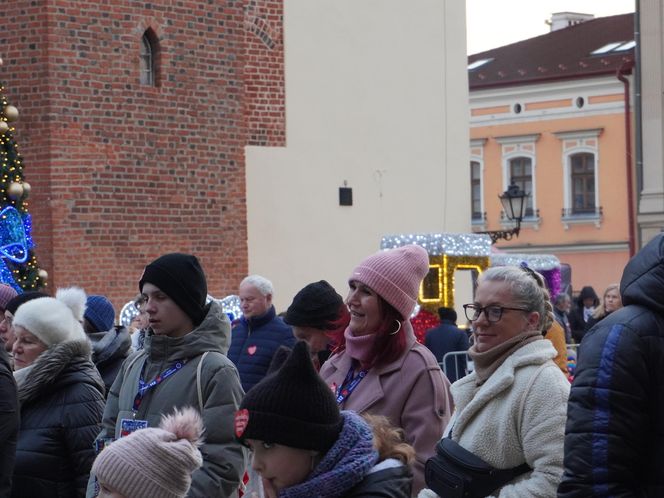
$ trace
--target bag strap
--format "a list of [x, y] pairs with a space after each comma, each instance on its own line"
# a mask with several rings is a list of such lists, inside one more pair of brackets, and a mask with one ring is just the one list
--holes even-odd
[[196, 376], [197, 393], [198, 397], [200, 414], [202, 414], [204, 405], [203, 404], [202, 390], [201, 381], [201, 374], [203, 362], [205, 358], [209, 353], [209, 351], [205, 351], [202, 355], [197, 367]]

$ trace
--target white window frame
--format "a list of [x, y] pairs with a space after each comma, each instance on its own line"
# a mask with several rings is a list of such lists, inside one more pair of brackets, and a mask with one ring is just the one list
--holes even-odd
[[[511, 180], [510, 169], [510, 160], [520, 157], [525, 157], [531, 159], [532, 191], [530, 193], [532, 200], [533, 215], [528, 217], [524, 217], [521, 226], [538, 230], [542, 219], [538, 216], [537, 199], [537, 164], [536, 143], [542, 134], [535, 134], [512, 136], [496, 137], [496, 141], [502, 146], [501, 154], [502, 170], [503, 191], [507, 190]], [[514, 222], [506, 219], [502, 219], [500, 224], [505, 228], [514, 226]]]
[[[472, 220], [472, 208], [471, 211], [471, 226], [474, 231], [484, 231], [487, 229], [484, 215], [486, 211], [485, 205], [484, 184], [485, 169], [484, 154], [484, 147], [488, 139], [474, 139], [470, 141], [470, 160], [468, 164], [469, 169], [474, 161], [480, 164], [480, 199], [482, 216], [481, 220]], [[472, 190], [471, 192], [471, 201], [472, 199]]]
[[599, 138], [604, 128], [595, 128], [593, 129], [566, 131], [553, 133], [561, 141], [562, 147], [563, 200], [563, 207], [566, 213], [570, 212], [573, 204], [572, 195], [571, 172], [571, 156], [580, 153], [588, 153], [594, 155], [595, 214], [562, 215], [561, 220], [566, 231], [574, 224], [593, 224], [599, 229], [601, 225], [602, 217], [599, 212], [600, 202], [599, 176], [600, 170]]

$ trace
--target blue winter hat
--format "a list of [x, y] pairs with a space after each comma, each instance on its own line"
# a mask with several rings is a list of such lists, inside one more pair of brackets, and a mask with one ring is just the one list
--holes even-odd
[[115, 318], [115, 310], [112, 304], [105, 296], [97, 295], [90, 295], [87, 299], [84, 317], [94, 328], [96, 332], [104, 332], [109, 330], [114, 326]]

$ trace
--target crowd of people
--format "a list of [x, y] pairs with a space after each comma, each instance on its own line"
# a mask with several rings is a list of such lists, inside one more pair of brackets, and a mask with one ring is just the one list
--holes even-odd
[[[116, 323], [114, 305], [103, 295], [88, 295], [79, 287], [58, 289], [54, 297], [40, 292], [17, 293], [10, 286], [0, 285], [0, 437], [0, 496], [19, 498], [158, 498], [238, 498], [376, 498], [664, 496], [661, 426], [664, 322], [664, 234], [657, 236], [627, 264], [620, 284], [608, 286], [600, 300], [592, 287], [583, 287], [574, 310], [569, 294], [550, 296], [544, 277], [526, 266], [489, 268], [479, 276], [473, 301], [463, 306], [469, 329], [458, 328], [454, 309], [440, 308], [440, 325], [426, 333], [423, 344], [417, 341], [410, 320], [416, 306], [421, 282], [429, 270], [429, 255], [421, 246], [409, 245], [369, 255], [351, 271], [345, 299], [324, 279], [302, 287], [284, 313], [278, 314], [272, 302], [275, 288], [267, 278], [251, 274], [238, 285], [242, 316], [232, 323], [219, 302], [209, 299], [204, 270], [195, 255], [168, 253], [147, 264], [139, 280], [134, 332]], [[567, 344], [580, 342], [576, 374], [571, 385], [566, 373]]]

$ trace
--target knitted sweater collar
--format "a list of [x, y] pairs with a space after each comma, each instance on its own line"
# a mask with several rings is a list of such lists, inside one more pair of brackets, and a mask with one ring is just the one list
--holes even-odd
[[305, 482], [282, 490], [278, 494], [278, 498], [339, 498], [343, 496], [352, 488], [361, 482], [378, 460], [378, 453], [373, 447], [373, 436], [371, 428], [359, 415], [349, 411], [341, 411], [345, 423], [337, 441], [327, 453]]

